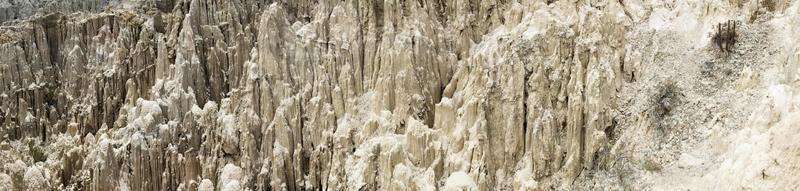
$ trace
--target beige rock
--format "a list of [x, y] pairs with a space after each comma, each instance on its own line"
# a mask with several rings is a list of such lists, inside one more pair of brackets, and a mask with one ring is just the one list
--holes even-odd
[[[753, 120], [760, 127], [780, 127], [775, 131], [789, 136], [795, 132], [786, 126], [794, 116], [790, 100], [794, 85], [798, 45], [775, 40], [793, 34], [798, 4], [786, 1], [757, 1], [665, 2], [652, 0], [598, 1], [357, 0], [289, 1], [192, 0], [160, 1], [36, 1], [0, 0], [0, 22], [18, 18], [0, 27], [0, 190], [495, 190], [650, 189], [673, 183], [676, 172], [688, 167], [691, 173], [730, 178], [701, 165], [726, 160], [703, 155], [711, 152], [740, 161], [745, 159], [728, 149], [740, 146], [723, 141], [726, 134], [742, 128], [749, 116], [768, 111], [769, 123]], [[708, 26], [722, 18], [746, 21], [738, 47], [726, 58], [704, 45]], [[765, 174], [792, 175], [793, 157], [768, 166], [764, 161], [780, 158], [794, 146], [784, 141], [767, 148], [761, 164], [733, 166], [753, 172], [763, 166]], [[790, 188], [790, 179], [772, 179], [761, 183], [782, 187], [751, 187], [770, 189]], [[697, 162], [677, 168], [670, 164], [693, 151]], [[713, 152], [701, 148], [710, 133], [714, 135], [713, 145], [732, 145]], [[657, 94], [669, 78], [678, 87], [668, 94]], [[770, 95], [771, 106], [757, 111], [758, 98]], [[755, 146], [762, 139], [736, 135]], [[750, 188], [746, 182], [729, 188]], [[779, 136], [770, 140], [790, 140]]]

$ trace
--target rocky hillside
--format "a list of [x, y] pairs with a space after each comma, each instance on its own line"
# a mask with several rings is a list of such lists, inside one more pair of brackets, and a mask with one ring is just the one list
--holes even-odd
[[[800, 143], [793, 139], [800, 136], [800, 78], [800, 2], [787, 0], [713, 0], [709, 1], [609, 0], [79, 0], [0, 0], [0, 190], [597, 190], [785, 190], [800, 187]], [[736, 23], [735, 34], [719, 37], [719, 23]], [[723, 48], [718, 39], [729, 39]]]

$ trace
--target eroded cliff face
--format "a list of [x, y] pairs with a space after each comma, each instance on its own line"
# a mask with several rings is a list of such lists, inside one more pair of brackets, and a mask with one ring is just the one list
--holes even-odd
[[[747, 188], [775, 189], [791, 188], [798, 164], [797, 145], [791, 141], [796, 104], [791, 93], [797, 89], [798, 46], [783, 38], [797, 39], [800, 3], [770, 0], [693, 2], [629, 1], [483, 1], [461, 0], [420, 1], [386, 0], [382, 1], [334, 0], [311, 1], [177, 0], [173, 1], [69, 1], [36, 1], [30, 10], [2, 8], [23, 6], [16, 1], [0, 2], [0, 21], [11, 19], [0, 30], [0, 190], [518, 190], [589, 189], [718, 188], [706, 183], [725, 179], [730, 189]], [[717, 23], [738, 20], [741, 38], [732, 53], [722, 53], [709, 41]], [[764, 154], [754, 163], [748, 153]]]

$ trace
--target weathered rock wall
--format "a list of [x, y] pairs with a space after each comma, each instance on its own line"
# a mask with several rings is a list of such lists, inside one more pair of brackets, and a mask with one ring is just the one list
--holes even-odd
[[[0, 26], [0, 105], [0, 190], [62, 189], [85, 190], [433, 190], [508, 190], [569, 189], [581, 175], [613, 169], [622, 154], [612, 153], [620, 134], [631, 129], [617, 124], [619, 88], [639, 78], [643, 55], [658, 54], [629, 45], [629, 31], [647, 23], [652, 2], [604, 1], [563, 1], [395, 0], [373, 1], [351, 0], [250, 1], [240, 0], [178, 0], [174, 1], [54, 1], [34, 3], [42, 15]], [[14, 1], [10, 6], [0, 6], [0, 21], [32, 15], [36, 12]], [[775, 2], [767, 12], [786, 10], [787, 2]], [[596, 187], [620, 187], [620, 181]]]

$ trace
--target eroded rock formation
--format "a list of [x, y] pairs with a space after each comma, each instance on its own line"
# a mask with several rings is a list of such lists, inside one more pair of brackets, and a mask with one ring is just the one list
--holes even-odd
[[[736, 145], [736, 141], [724, 144], [718, 139], [758, 123], [759, 113], [768, 113], [790, 98], [766, 103], [763, 109], [744, 108], [767, 94], [762, 89], [793, 91], [799, 47], [774, 40], [778, 35], [798, 39], [795, 33], [774, 31], [797, 31], [798, 3], [779, 1], [715, 1], [709, 2], [614, 1], [342, 0], [254, 1], [232, 0], [102, 1], [0, 1], [0, 3], [0, 50], [0, 190], [477, 190], [640, 189], [677, 186], [669, 175], [690, 168], [695, 180], [712, 179], [729, 166], [707, 166], [716, 161], [741, 160], [733, 151], [706, 148], [702, 145]], [[740, 37], [729, 58], [719, 57], [709, 35], [720, 20], [742, 20]], [[784, 170], [779, 164], [797, 165], [797, 156], [772, 166], [764, 164], [735, 166], [731, 169], [774, 169], [769, 176], [790, 175], [797, 170]], [[764, 182], [743, 182], [731, 188], [790, 188], [791, 176]], [[793, 153], [796, 144], [781, 143], [771, 153], [764, 161]], [[796, 111], [787, 108], [780, 117], [761, 126], [774, 126], [774, 121], [789, 121]], [[687, 188], [704, 188], [705, 184], [687, 184]], [[674, 87], [665, 96], [664, 83]], [[777, 75], [786, 76], [780, 81], [766, 76]], [[777, 60], [766, 59], [780, 51]]]

